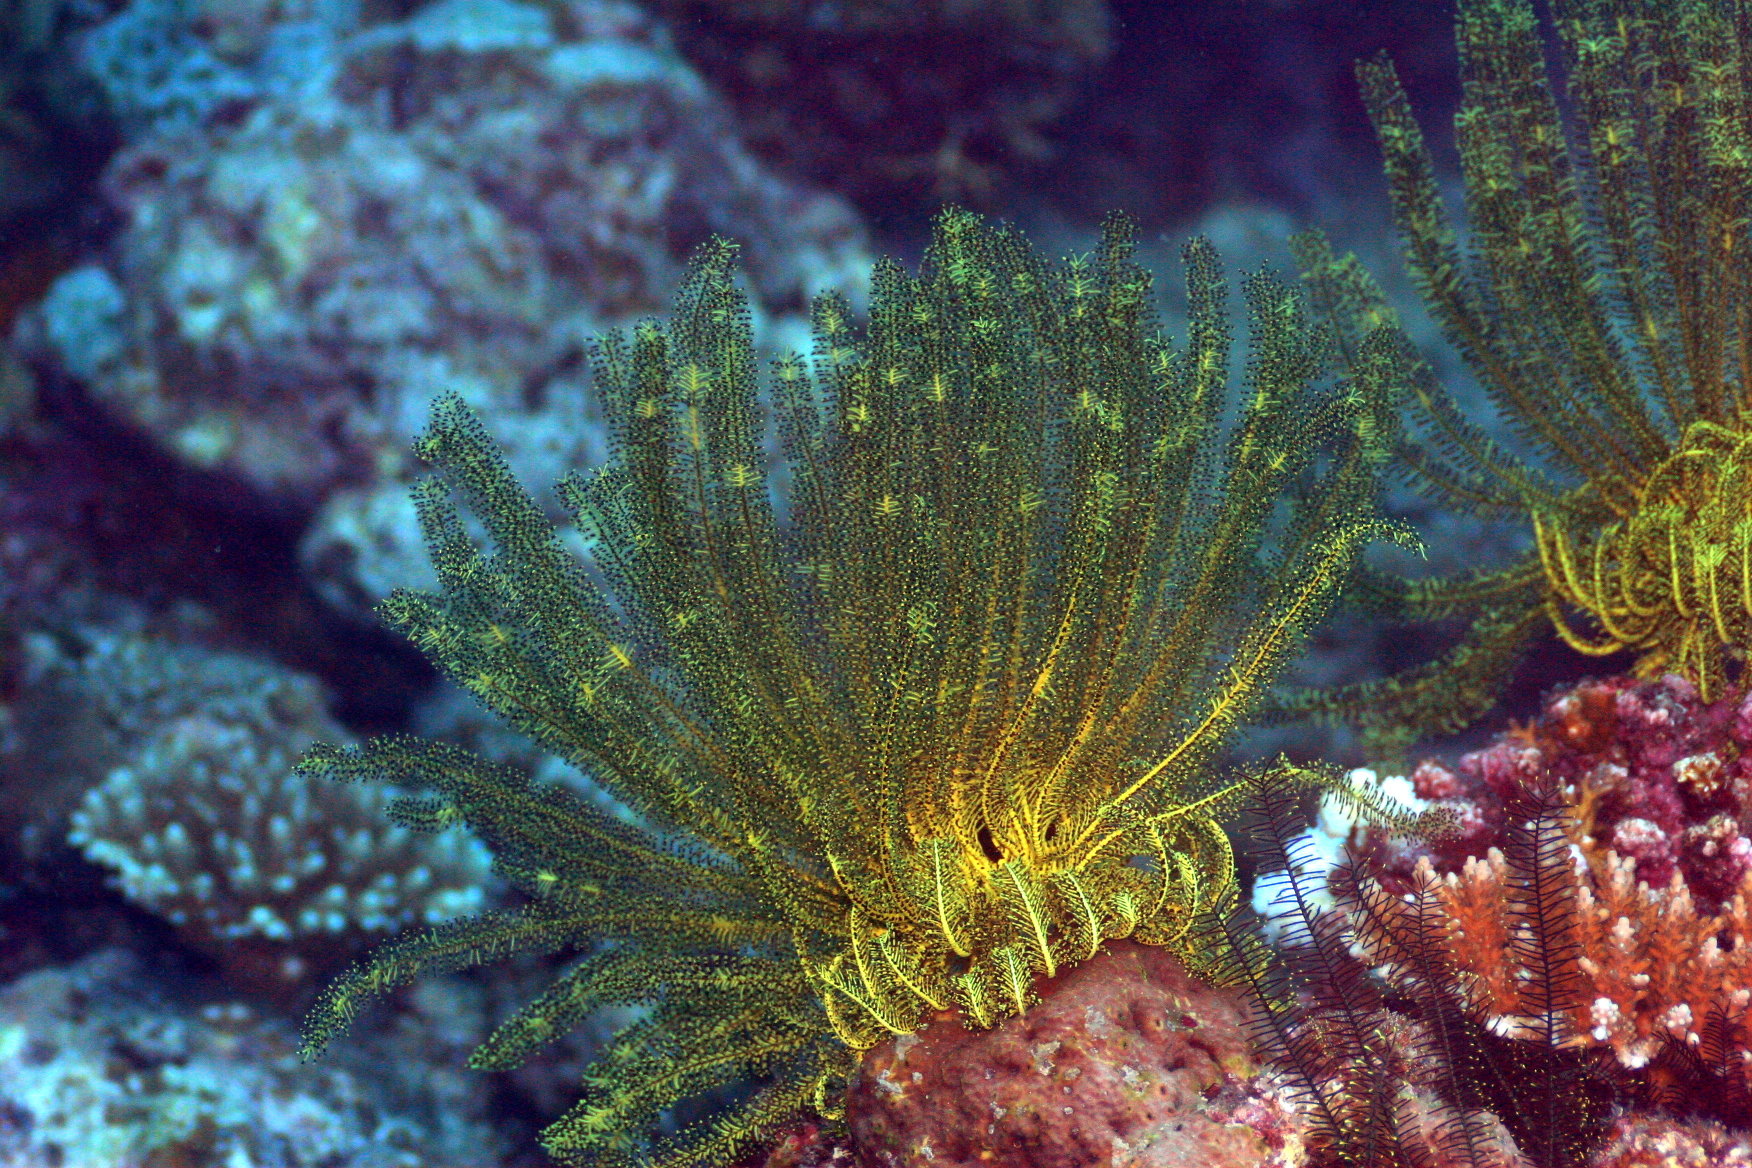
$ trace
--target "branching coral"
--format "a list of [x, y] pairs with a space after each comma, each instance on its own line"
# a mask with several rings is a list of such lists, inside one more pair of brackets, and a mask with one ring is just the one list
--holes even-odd
[[[1304, 863], [1264, 879], [1274, 914], [1290, 918], [1282, 963], [1258, 979], [1267, 996], [1263, 1027], [1313, 1108], [1323, 1157], [1341, 1163], [1489, 1162], [1499, 1119], [1532, 1163], [1572, 1162], [1602, 1134], [1600, 1105], [1615, 1096], [1649, 1145], [1665, 1123], [1682, 1147], [1693, 1119], [1752, 1129], [1752, 848], [1740, 831], [1752, 821], [1752, 701], [1733, 692], [1706, 704], [1691, 683], [1672, 675], [1657, 682], [1593, 681], [1549, 695], [1542, 716], [1462, 758], [1453, 770], [1427, 760], [1411, 776], [1416, 794], [1452, 816], [1460, 831], [1445, 839], [1389, 841], [1372, 829], [1352, 834], [1350, 858], [1328, 877], [1327, 865]], [[1309, 849], [1289, 800], [1264, 777], [1265, 843], [1268, 855], [1284, 863]], [[1439, 1139], [1419, 1129], [1433, 1115]]]
[[[1377, 727], [1407, 731], [1457, 726], [1486, 709], [1528, 638], [1548, 621], [1569, 644], [1588, 655], [1632, 651], [1640, 677], [1678, 671], [1710, 695], [1740, 673], [1752, 628], [1752, 485], [1746, 472], [1752, 431], [1752, 251], [1746, 209], [1752, 194], [1752, 113], [1742, 81], [1752, 67], [1752, 22], [1740, 0], [1557, 0], [1551, 30], [1561, 58], [1562, 97], [1548, 75], [1540, 24], [1529, 0], [1463, 0], [1457, 29], [1465, 91], [1455, 127], [1465, 178], [1469, 240], [1460, 244], [1439, 194], [1435, 167], [1390, 63], [1376, 59], [1358, 71], [1383, 150], [1409, 269], [1431, 311], [1532, 457], [1494, 443], [1424, 370], [1411, 381], [1404, 466], [1435, 497], [1458, 510], [1530, 524], [1533, 550], [1504, 567], [1467, 577], [1386, 585], [1416, 619], [1467, 616], [1472, 630], [1444, 661], [1311, 704], [1344, 710]], [[1341, 317], [1372, 325], [1384, 318], [1384, 305], [1354, 264], [1310, 239], [1303, 254], [1319, 299]]]
[[[1495, 858], [1496, 884], [1444, 882], [1425, 864], [1409, 888], [1386, 886], [1357, 856], [1327, 876], [1297, 861], [1307, 841], [1294, 835], [1294, 801], [1267, 776], [1256, 784], [1263, 821], [1256, 835], [1268, 856], [1286, 864], [1276, 900], [1290, 909], [1281, 955], [1266, 961], [1236, 962], [1259, 996], [1259, 1035], [1295, 1085], [1311, 1118], [1315, 1163], [1363, 1168], [1579, 1165], [1586, 1150], [1599, 1140], [1615, 1085], [1578, 1044], [1569, 1009], [1583, 993], [1563, 804], [1551, 789], [1521, 791], [1512, 803], [1513, 828]], [[1505, 1014], [1480, 998], [1468, 959], [1489, 950], [1489, 963], [1511, 969]], [[1457, 886], [1480, 896], [1464, 939], [1441, 897]], [[1232, 920], [1226, 931], [1235, 954], [1245, 958], [1258, 942]], [[1326, 911], [1319, 901], [1329, 885], [1337, 907]]]
[[[1665, 888], [1653, 889], [1634, 878], [1634, 861], [1605, 850], [1588, 849], [1586, 866], [1561, 892], [1572, 904], [1576, 971], [1584, 983], [1563, 1010], [1565, 1033], [1610, 1046], [1621, 1065], [1634, 1069], [1648, 1065], [1669, 1041], [1697, 1047], [1711, 1017], [1740, 1018], [1752, 1001], [1752, 920], [1744, 887], [1719, 915], [1699, 914], [1678, 872]], [[1439, 877], [1426, 859], [1416, 873], [1427, 894], [1393, 911], [1397, 918], [1433, 912], [1429, 924], [1440, 931], [1452, 962], [1464, 971], [1469, 996], [1495, 1029], [1516, 1038], [1524, 1028], [1527, 967], [1516, 949], [1524, 930], [1514, 919], [1516, 901], [1503, 852], [1493, 848], [1485, 858], [1469, 860], [1462, 872]]]
[[[437, 797], [400, 803], [403, 821], [432, 827], [462, 818], [494, 848], [499, 870], [532, 895], [530, 905], [396, 941], [337, 983], [311, 1020], [306, 1045], [316, 1051], [373, 995], [428, 968], [467, 964], [515, 949], [584, 950], [587, 956], [476, 1052], [476, 1066], [509, 1067], [605, 1004], [650, 1006], [587, 1074], [585, 1098], [544, 1137], [562, 1158], [682, 1165], [723, 1162], [802, 1107], [832, 1113], [856, 1052], [950, 1007], [982, 1027], [1028, 1007], [1034, 984], [1126, 935], [1210, 966], [1192, 923], [1231, 899], [1232, 857], [1216, 817], [1240, 792], [1211, 780], [1209, 762], [1322, 612], [1362, 543], [1410, 537], [1369, 514], [1384, 398], [1399, 352], [1387, 334], [1372, 341], [1351, 380], [1327, 383], [1328, 336], [1308, 326], [1295, 291], [1261, 275], [1246, 283], [1253, 342], [1245, 395], [1231, 429], [1222, 430], [1229, 351], [1222, 276], [1208, 244], [1189, 245], [1190, 343], [1175, 350], [1155, 332], [1149, 277], [1131, 262], [1128, 228], [1115, 220], [1095, 256], [1049, 266], [1013, 234], [953, 211], [942, 216], [921, 274], [877, 268], [867, 332], [855, 333], [843, 299], [817, 300], [815, 356], [776, 361], [771, 382], [780, 464], [767, 468], [746, 309], [727, 243], [700, 254], [672, 322], [602, 343], [596, 369], [615, 436], [610, 466], [559, 487], [589, 546], [588, 563], [573, 560], [460, 402], [442, 401], [418, 451], [444, 473], [419, 489], [418, 504], [443, 591], [392, 595], [386, 615], [481, 701], [611, 791], [626, 818], [437, 744], [398, 739], [312, 753], [306, 767], [341, 779], [388, 778], [426, 783]], [[643, 1134], [663, 1107], [750, 1075], [761, 1084], [734, 1109], [649, 1151]], [[495, 550], [478, 551], [451, 492], [477, 516]], [[1337, 783], [1328, 773], [1284, 769], [1285, 781]]]
[[119, 730], [126, 749], [72, 811], [69, 840], [92, 861], [114, 871], [116, 884], [130, 899], [166, 917], [190, 943], [217, 956], [237, 983], [250, 976], [274, 996], [287, 997], [314, 970], [327, 977], [368, 938], [477, 911], [487, 901], [488, 860], [479, 843], [456, 830], [441, 836], [415, 835], [384, 820], [388, 791], [338, 787], [291, 770], [298, 753], [314, 739], [334, 736], [339, 728], [322, 711], [323, 694], [308, 678], [284, 675], [250, 660], [140, 639], [122, 639], [93, 650], [59, 687], [61, 700], [82, 700], [102, 711]]

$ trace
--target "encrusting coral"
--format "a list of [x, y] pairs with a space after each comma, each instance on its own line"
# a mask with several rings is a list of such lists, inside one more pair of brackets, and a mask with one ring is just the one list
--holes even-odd
[[[1095, 255], [1049, 266], [1016, 235], [954, 211], [943, 214], [920, 275], [879, 265], [862, 335], [837, 295], [816, 300], [814, 359], [781, 358], [770, 381], [781, 459], [770, 471], [756, 421], [756, 373], [730, 244], [699, 255], [671, 323], [605, 339], [595, 357], [615, 452], [607, 468], [558, 487], [584, 536], [588, 559], [571, 556], [460, 401], [442, 400], [418, 452], [442, 471], [417, 497], [442, 591], [393, 594], [383, 611], [453, 678], [613, 797], [602, 806], [435, 743], [399, 738], [310, 754], [308, 772], [425, 784], [436, 795], [397, 803], [402, 822], [433, 828], [462, 819], [494, 848], [498, 870], [530, 895], [529, 904], [396, 940], [336, 982], [311, 1018], [306, 1047], [315, 1053], [374, 995], [431, 968], [463, 966], [514, 950], [583, 951], [583, 959], [476, 1051], [474, 1066], [511, 1067], [604, 1005], [648, 1006], [586, 1074], [584, 1097], [543, 1138], [566, 1161], [682, 1165], [724, 1163], [806, 1108], [833, 1115], [860, 1051], [950, 1008], [975, 1027], [1027, 1010], [1036, 978], [1064, 972], [1119, 936], [1168, 947], [1197, 971], [1212, 962], [1194, 920], [1231, 900], [1231, 847], [1215, 819], [1242, 791], [1214, 781], [1208, 764], [1327, 605], [1363, 543], [1410, 536], [1371, 514], [1382, 400], [1400, 352], [1390, 335], [1371, 341], [1349, 380], [1329, 381], [1329, 335], [1307, 324], [1296, 292], [1263, 275], [1246, 282], [1252, 338], [1245, 394], [1225, 433], [1229, 347], [1222, 276], [1208, 244], [1189, 244], [1190, 342], [1177, 350], [1156, 334], [1149, 276], [1131, 262], [1128, 227], [1114, 220]], [[645, 1134], [664, 1107], [752, 1076], [758, 1085], [720, 1115], [652, 1145]], [[1278, 781], [1344, 788], [1336, 773], [1283, 766]], [[495, 548], [481, 553], [451, 494], [463, 497]], [[1350, 796], [1403, 825], [1410, 820], [1356, 791]]]
[[1671, 674], [1655, 683], [1621, 677], [1585, 682], [1549, 695], [1538, 717], [1505, 733], [1485, 748], [1466, 753], [1451, 767], [1431, 758], [1420, 763], [1408, 778], [1415, 796], [1452, 817], [1457, 829], [1451, 837], [1414, 847], [1368, 838], [1372, 865], [1393, 879], [1407, 878], [1421, 855], [1430, 854], [1439, 873], [1457, 872], [1467, 859], [1500, 845], [1505, 823], [1504, 801], [1522, 785], [1552, 780], [1569, 794], [1590, 847], [1607, 848], [1637, 863], [1637, 878], [1658, 890], [1679, 874], [1702, 912], [1715, 913], [1732, 898], [1752, 868], [1752, 754], [1752, 703], [1734, 691], [1708, 703], [1688, 681]]
[[167, 983], [162, 964], [126, 949], [104, 948], [69, 964], [40, 968], [0, 987], [0, 1164], [10, 1168], [130, 1168], [211, 1165], [251, 1168], [429, 1168], [433, 1165], [493, 1165], [514, 1163], [509, 1142], [494, 1123], [494, 1102], [464, 1070], [432, 1064], [433, 1035], [405, 1029], [373, 1036], [351, 1065], [305, 1066], [296, 1058], [296, 1035], [283, 1019], [235, 1001], [190, 1002]]
[[[1412, 423], [1400, 444], [1401, 465], [1433, 498], [1458, 511], [1525, 524], [1531, 549], [1504, 566], [1463, 577], [1377, 582], [1412, 619], [1467, 618], [1469, 632], [1443, 659], [1395, 677], [1309, 698], [1303, 707], [1341, 711], [1390, 738], [1459, 727], [1488, 708], [1530, 638], [1547, 624], [1583, 654], [1633, 653], [1638, 677], [1683, 674], [1709, 696], [1740, 675], [1752, 629], [1752, 391], [1745, 355], [1752, 330], [1752, 254], [1745, 211], [1752, 188], [1752, 122], [1743, 79], [1752, 67], [1752, 24], [1738, 0], [1556, 0], [1547, 31], [1528, 0], [1462, 0], [1457, 31], [1465, 93], [1454, 123], [1465, 180], [1468, 240], [1461, 245], [1442, 200], [1434, 164], [1391, 65], [1382, 58], [1359, 67], [1365, 100], [1378, 132], [1409, 269], [1431, 313], [1483, 386], [1521, 449], [1491, 440], [1425, 368], [1412, 378], [1404, 399]], [[1359, 266], [1311, 237], [1301, 252], [1319, 303], [1359, 327], [1374, 327], [1393, 315]], [[1559, 60], [1547, 67], [1545, 32]]]
[[1165, 948], [1114, 940], [1103, 953], [1042, 986], [1042, 1002], [993, 1029], [971, 1032], [946, 1012], [917, 1033], [893, 1038], [865, 1054], [848, 1096], [847, 1121], [860, 1162], [870, 1168], [931, 1164], [936, 1168], [976, 1168], [995, 1163], [1041, 1168], [1081, 1168], [1109, 1164], [1140, 1168], [1195, 1164], [1223, 1168], [1294, 1168], [1302, 1163], [1303, 1117], [1284, 1079], [1255, 1052], [1247, 1024], [1251, 1005], [1242, 991], [1193, 979]]

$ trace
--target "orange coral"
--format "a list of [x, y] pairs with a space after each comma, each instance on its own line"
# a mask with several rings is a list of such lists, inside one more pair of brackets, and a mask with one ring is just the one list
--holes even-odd
[[[1718, 1017], [1733, 1028], [1726, 1034], [1737, 1073], [1752, 1087], [1752, 1054], [1738, 1025], [1752, 1000], [1752, 875], [1748, 875], [1718, 915], [1699, 914], [1682, 875], [1675, 871], [1663, 889], [1635, 880], [1635, 862], [1572, 832], [1568, 870], [1572, 887], [1560, 891], [1574, 910], [1564, 923], [1564, 943], [1556, 947], [1572, 985], [1562, 1017], [1564, 1046], [1609, 1046], [1623, 1068], [1646, 1068], [1670, 1041], [1694, 1051], [1704, 1045], [1708, 1020]], [[1355, 914], [1356, 939], [1367, 962], [1397, 970], [1406, 965], [1399, 938], [1412, 934], [1440, 937], [1446, 959], [1458, 974], [1470, 1003], [1494, 1033], [1522, 1038], [1531, 1024], [1527, 987], [1536, 980], [1526, 961], [1531, 917], [1526, 896], [1500, 849], [1491, 848], [1485, 857], [1469, 859], [1459, 873], [1439, 874], [1427, 857], [1416, 866], [1414, 889], [1400, 899], [1374, 897], [1373, 914]]]

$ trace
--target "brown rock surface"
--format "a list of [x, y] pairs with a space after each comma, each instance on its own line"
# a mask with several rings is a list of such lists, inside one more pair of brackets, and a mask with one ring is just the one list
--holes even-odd
[[941, 1014], [919, 1033], [899, 1038], [869, 1051], [849, 1094], [848, 1116], [854, 1147], [867, 1168], [957, 1168], [962, 1165], [1001, 1165], [1005, 1168], [1165, 1168], [1182, 1165], [1275, 1167], [1302, 1163], [1301, 1124], [1285, 1091], [1254, 1062], [1245, 1032], [1245, 1003], [1239, 992], [1213, 988], [1195, 980], [1162, 948], [1118, 940], [1101, 954], [1040, 987], [1043, 999], [1026, 1013], [987, 1031], [967, 1031], [954, 1014]]

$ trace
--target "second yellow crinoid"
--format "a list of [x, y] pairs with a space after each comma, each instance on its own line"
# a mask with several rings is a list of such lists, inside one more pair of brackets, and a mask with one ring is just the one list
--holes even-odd
[[[805, 1107], [830, 1114], [858, 1051], [952, 1009], [978, 1027], [1027, 1009], [1036, 984], [1122, 936], [1174, 947], [1202, 966], [1188, 930], [1232, 895], [1231, 848], [1215, 816], [1241, 793], [1211, 776], [1213, 753], [1259, 699], [1370, 539], [1410, 539], [1369, 512], [1396, 347], [1380, 336], [1345, 382], [1326, 379], [1330, 337], [1307, 323], [1295, 291], [1262, 276], [1246, 283], [1252, 338], [1244, 395], [1231, 400], [1224, 282], [1208, 244], [1186, 250], [1191, 337], [1177, 349], [1156, 332], [1150, 277], [1131, 261], [1128, 229], [1116, 220], [1093, 256], [1049, 265], [1017, 235], [955, 211], [941, 218], [920, 275], [886, 262], [875, 271], [867, 329], [836, 295], [816, 301], [814, 354], [776, 361], [764, 400], [731, 245], [709, 244], [696, 260], [672, 321], [603, 341], [595, 367], [614, 452], [607, 467], [560, 484], [588, 554], [570, 554], [460, 401], [441, 401], [418, 451], [440, 471], [417, 495], [441, 590], [392, 595], [383, 611], [452, 677], [614, 797], [619, 811], [437, 744], [401, 739], [313, 752], [305, 766], [338, 777], [417, 781], [438, 795], [401, 804], [403, 820], [433, 829], [461, 819], [493, 846], [500, 870], [530, 895], [528, 905], [397, 940], [337, 982], [314, 1014], [306, 1042], [318, 1049], [375, 993], [427, 970], [521, 949], [579, 952], [582, 960], [475, 1053], [477, 1067], [512, 1066], [604, 1005], [644, 1007], [586, 1074], [584, 1098], [543, 1137], [567, 1161], [720, 1164]], [[748, 1080], [761, 1084], [730, 1110], [667, 1141], [647, 1138], [662, 1111], [687, 1097]], [[475, 515], [493, 547], [479, 549], [457, 502]]]
[[[1677, 671], [1710, 695], [1741, 675], [1752, 636], [1752, 478], [1752, 114], [1752, 6], [1741, 0], [1553, 0], [1551, 58], [1530, 0], [1460, 0], [1457, 31], [1465, 92], [1454, 126], [1465, 178], [1467, 240], [1456, 238], [1410, 103], [1385, 59], [1358, 70], [1380, 140], [1409, 268], [1429, 309], [1516, 435], [1523, 454], [1491, 441], [1423, 370], [1408, 399], [1413, 424], [1401, 450], [1416, 480], [1452, 508], [1529, 524], [1532, 549], [1505, 568], [1460, 579], [1417, 581], [1399, 592], [1412, 617], [1469, 616], [1472, 632], [1443, 662], [1324, 701], [1400, 731], [1451, 728], [1483, 712], [1531, 634], [1548, 619], [1571, 646], [1594, 656], [1629, 651], [1641, 676]], [[1318, 300], [1365, 325], [1382, 320], [1382, 305], [1357, 269], [1313, 239], [1304, 253]]]
[[[1697, 682], [1705, 698], [1720, 690], [1731, 669], [1738, 680], [1752, 636], [1752, 428], [1742, 419], [1732, 426], [1694, 420], [1673, 450], [1647, 473], [1632, 509], [1599, 528], [1579, 531], [1555, 512], [1533, 512], [1540, 563], [1554, 598], [1547, 609], [1562, 639], [1581, 652], [1599, 656], [1630, 648], [1639, 654], [1635, 671], [1646, 677], [1674, 671]], [[1581, 612], [1596, 632], [1575, 629], [1564, 609]]]

